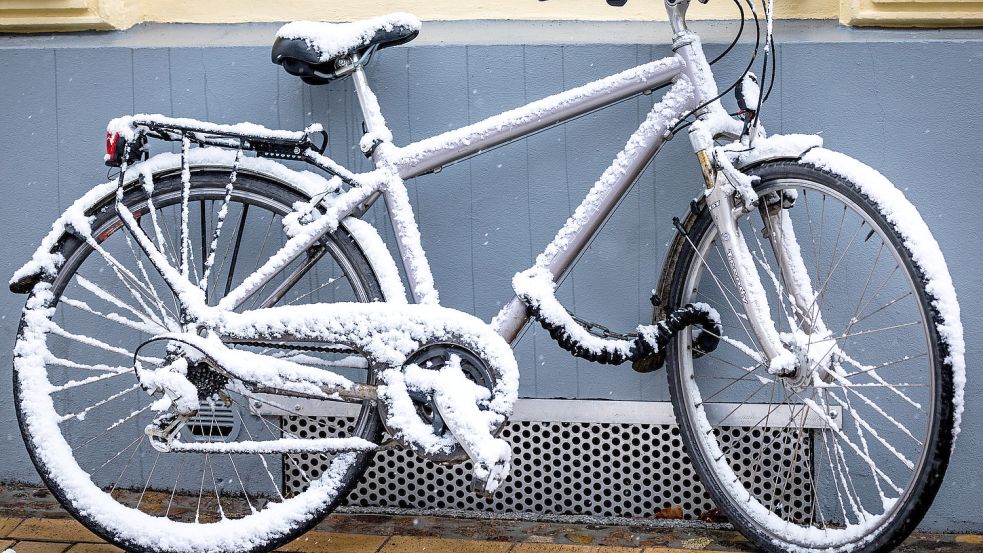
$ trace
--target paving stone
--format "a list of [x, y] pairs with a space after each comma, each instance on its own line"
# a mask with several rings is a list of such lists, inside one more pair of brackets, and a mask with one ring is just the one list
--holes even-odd
[[681, 544], [684, 549], [693, 550], [700, 550], [705, 549], [713, 543], [713, 539], [706, 537], [699, 537], [683, 540]]
[[983, 544], [983, 535], [969, 534], [964, 534], [960, 535], [956, 535], [955, 540], [956, 543], [969, 544]]
[[73, 519], [51, 519], [29, 518], [20, 523], [7, 537], [20, 540], [49, 541], [100, 543], [104, 541]]
[[522, 543], [517, 545], [510, 553], [641, 553], [640, 548], [577, 545], [559, 544], [544, 544]]
[[0, 551], [5, 551], [13, 546], [15, 542], [11, 540], [0, 540]]
[[77, 544], [68, 550], [68, 553], [116, 553], [123, 552], [123, 550], [115, 546], [105, 543], [99, 544]]
[[[670, 548], [656, 547], [648, 547], [643, 550], [642, 553], [691, 553], [695, 550], [691, 549]], [[716, 551], [722, 551], [720, 550], [713, 550]], [[730, 550], [724, 550], [727, 551], [732, 551]]]
[[10, 531], [17, 527], [23, 520], [22, 518], [4, 517], [0, 517], [0, 537], [7, 537]]
[[505, 553], [511, 548], [512, 544], [507, 542], [475, 541], [404, 536], [394, 536], [381, 548], [380, 553]]
[[17, 553], [62, 553], [72, 544], [68, 543], [46, 542], [27, 541], [20, 541], [15, 544], [14, 548]]
[[388, 536], [360, 534], [348, 534], [313, 531], [305, 534], [294, 541], [279, 549], [279, 551], [290, 552], [315, 552], [330, 551], [334, 553], [374, 553], [381, 546]]

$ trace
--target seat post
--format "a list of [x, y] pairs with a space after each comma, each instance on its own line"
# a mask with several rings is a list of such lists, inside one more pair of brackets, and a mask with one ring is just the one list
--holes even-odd
[[[355, 90], [363, 116], [367, 133], [372, 135], [369, 141], [372, 148], [371, 152], [372, 158], [377, 164], [384, 159], [385, 153], [393, 139], [392, 134], [383, 116], [377, 98], [370, 88], [364, 66], [358, 63], [354, 56], [352, 60], [355, 64], [355, 68], [352, 74]], [[367, 145], [362, 144], [363, 152]], [[373, 141], [378, 143], [371, 145]]]

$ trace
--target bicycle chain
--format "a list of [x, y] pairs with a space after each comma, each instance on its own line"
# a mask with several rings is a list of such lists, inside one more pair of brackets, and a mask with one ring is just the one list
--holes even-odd
[[250, 341], [234, 340], [232, 341], [226, 341], [226, 344], [256, 347], [283, 349], [291, 349], [301, 351], [307, 351], [331, 353], [358, 353], [350, 348], [344, 348], [336, 346], [324, 346], [284, 343], [266, 342]]
[[609, 328], [601, 324], [590, 321], [579, 317], [568, 309], [566, 311], [575, 322], [594, 336], [607, 339], [614, 339], [632, 341], [638, 337], [638, 333], [622, 333], [610, 330]]

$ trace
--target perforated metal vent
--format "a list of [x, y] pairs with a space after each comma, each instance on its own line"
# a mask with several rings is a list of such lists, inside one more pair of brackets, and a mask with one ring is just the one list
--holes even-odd
[[[514, 469], [507, 483], [490, 499], [477, 496], [470, 491], [470, 463], [439, 465], [420, 459], [408, 451], [396, 449], [379, 452], [347, 500], [347, 505], [372, 508], [402, 508], [416, 511], [463, 510], [491, 513], [524, 513], [645, 518], [660, 516], [678, 518], [678, 506], [684, 519], [697, 519], [714, 508], [686, 455], [676, 425], [639, 422], [586, 422], [517, 420], [506, 425], [501, 435], [513, 445]], [[811, 478], [812, 432], [776, 428], [731, 426], [716, 429], [730, 446], [726, 450], [731, 464], [747, 482], [754, 482], [751, 491], [768, 505], [785, 505], [794, 520], [808, 520], [812, 506]], [[302, 436], [347, 435], [355, 417], [285, 417], [285, 430]], [[285, 488], [297, 492], [307, 487], [298, 467], [314, 478], [323, 470], [306, 455], [298, 455], [285, 462]], [[603, 418], [603, 412], [595, 412], [589, 418]]]

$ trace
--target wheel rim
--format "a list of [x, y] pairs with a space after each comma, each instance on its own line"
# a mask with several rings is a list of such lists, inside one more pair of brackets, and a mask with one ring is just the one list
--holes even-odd
[[[188, 522], [200, 522], [215, 543], [229, 541], [234, 549], [247, 549], [240, 536], [265, 530], [234, 523], [257, 519], [289, 519], [279, 527], [266, 528], [265, 542], [286, 534], [304, 522], [301, 512], [313, 517], [340, 494], [339, 484], [359, 462], [359, 455], [317, 456], [328, 474], [306, 474], [301, 456], [252, 455], [245, 463], [228, 455], [161, 454], [150, 448], [142, 430], [152, 417], [152, 398], [140, 391], [132, 371], [98, 371], [107, 368], [126, 368], [126, 357], [140, 341], [133, 336], [149, 334], [155, 323], [161, 333], [174, 313], [165, 288], [145, 258], [117, 227], [116, 216], [93, 230], [102, 248], [119, 262], [130, 251], [131, 273], [120, 276], [106, 256], [85, 245], [70, 254], [57, 278], [39, 294], [52, 293], [52, 326], [45, 343], [50, 353], [42, 367], [37, 366], [37, 357], [15, 357], [18, 397], [36, 398], [41, 385], [54, 385], [48, 406], [18, 401], [19, 414], [29, 429], [57, 428], [58, 434], [44, 436], [56, 444], [41, 443], [31, 432], [30, 452], [44, 464], [43, 474], [76, 508], [76, 514], [113, 532], [113, 522], [90, 514], [97, 511], [79, 492], [109, 495], [119, 506], [148, 514], [146, 542], [128, 542], [141, 548], [168, 549], [167, 535], [176, 531], [163, 521], [186, 527]], [[243, 239], [235, 245], [234, 234], [219, 237], [213, 270], [225, 245], [227, 269], [212, 272], [208, 287], [239, 282], [257, 266], [240, 256], [233, 271], [231, 250], [242, 249], [251, 233], [250, 219], [262, 223], [266, 230], [253, 262], [269, 256], [284, 238], [273, 236], [291, 207], [245, 186], [235, 191], [225, 229], [237, 228]], [[367, 301], [374, 299], [339, 246], [331, 240], [324, 241], [326, 252], [308, 273], [279, 300], [279, 304], [318, 301]], [[237, 440], [272, 439], [285, 432], [274, 416], [250, 414], [246, 396], [229, 390], [230, 403], [203, 400], [197, 423], [182, 430], [181, 440], [228, 441], [226, 430], [239, 432]], [[163, 180], [152, 202], [166, 243], [178, 234], [171, 223], [180, 207], [180, 187], [170, 190]], [[211, 239], [215, 224], [214, 214], [225, 193], [224, 186], [193, 189], [189, 209], [194, 227], [198, 204], [206, 207], [202, 234]], [[280, 462], [286, 470], [302, 471], [315, 489], [292, 497], [284, 491]], [[353, 425], [341, 435], [361, 435], [375, 430], [374, 408], [365, 404]], [[48, 467], [63, 462], [50, 453], [65, 446], [77, 471], [69, 478]], [[213, 247], [195, 237], [190, 240], [192, 260]], [[143, 223], [149, 211], [146, 200], [127, 202]], [[367, 363], [348, 377], [364, 382], [374, 379]], [[285, 409], [283, 405], [249, 396], [248, 401], [263, 401], [267, 413]], [[259, 293], [242, 307], [251, 308], [264, 301]], [[126, 433], [131, 436], [114, 449], [114, 437]], [[338, 355], [306, 354], [329, 362]], [[124, 531], [116, 538], [125, 541], [135, 536]], [[173, 262], [177, 249], [164, 247]], [[245, 224], [237, 227], [236, 207]], [[122, 521], [116, 530], [134, 530]], [[299, 353], [285, 348], [279, 355]], [[77, 481], [84, 474], [89, 482]]]
[[[696, 359], [689, 353], [692, 336], [688, 331], [677, 337], [679, 399], [691, 424], [699, 456], [707, 463], [706, 474], [729, 499], [729, 504], [772, 540], [805, 548], [849, 546], [872, 539], [897, 515], [910, 498], [925, 467], [936, 427], [936, 364], [927, 313], [904, 255], [893, 247], [895, 242], [866, 210], [853, 208], [854, 201], [830, 187], [810, 180], [782, 179], [770, 182], [759, 194], [785, 189], [798, 190], [798, 199], [789, 211], [824, 318], [836, 319], [839, 311], [851, 316], [828, 325], [842, 354], [835, 362], [845, 368], [845, 382], [834, 378], [828, 388], [798, 387], [793, 381], [772, 376], [748, 353], [740, 352], [741, 345], [760, 354], [757, 342], [733, 310], [737, 303], [730, 277], [723, 271], [712, 224], [702, 238], [685, 281], [681, 303], [704, 300], [718, 309], [724, 320], [724, 333], [729, 335], [715, 353]], [[809, 465], [812, 495], [808, 517], [795, 520], [792, 470], [783, 471], [788, 481], [779, 494], [763, 480], [761, 463], [750, 473], [733, 469], [734, 444], [721, 443], [711, 426], [727, 422], [729, 409], [707, 416], [713, 402], [777, 404], [788, 406], [783, 439], [811, 440]], [[790, 299], [775, 305], [785, 280], [777, 269], [769, 274], [766, 265], [777, 266], [767, 238], [752, 234], [748, 219], [757, 221], [758, 230], [764, 226], [757, 211], [742, 217], [741, 228], [756, 260], [780, 332], [791, 334], [791, 323], [781, 323], [795, 312]], [[849, 286], [851, 279], [835, 274], [853, 266], [842, 263], [850, 249], [859, 248], [842, 230], [854, 224], [865, 252], [878, 237], [880, 254], [871, 254], [870, 272], [855, 273], [856, 287], [849, 297], [861, 300], [847, 309], [829, 306], [829, 299], [837, 297], [833, 284]], [[870, 339], [892, 333], [908, 335], [891, 339], [900, 344], [925, 344], [919, 349], [896, 350], [896, 357], [872, 359]], [[897, 323], [866, 326], [900, 316], [902, 308], [917, 316], [917, 324]], [[825, 244], [816, 234], [832, 220], [838, 237]], [[838, 406], [840, 431], [828, 429], [831, 419], [818, 414]], [[877, 280], [886, 255], [897, 269], [883, 281]], [[909, 421], [885, 406], [909, 406]], [[819, 420], [810, 439], [802, 426], [811, 418]], [[883, 291], [905, 288], [909, 294], [900, 299]], [[776, 409], [769, 406], [763, 424], [767, 428]], [[893, 379], [897, 367], [904, 368], [905, 381]], [[870, 293], [872, 281], [885, 282], [876, 293]], [[836, 202], [843, 215], [829, 209]], [[722, 374], [731, 380], [710, 381]], [[921, 382], [909, 381], [921, 371]], [[816, 408], [803, 399], [810, 394]], [[852, 217], [862, 224], [844, 223]], [[781, 479], [779, 468], [771, 480]]]

